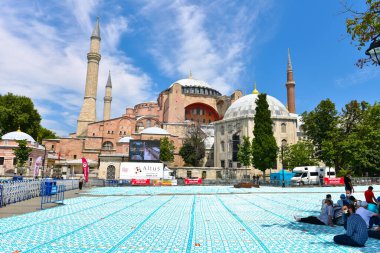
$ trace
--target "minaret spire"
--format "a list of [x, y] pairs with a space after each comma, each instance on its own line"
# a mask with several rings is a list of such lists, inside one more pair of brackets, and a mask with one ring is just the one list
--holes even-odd
[[295, 105], [295, 83], [293, 75], [293, 70], [291, 62], [290, 51], [289, 47], [288, 50], [288, 54], [287, 73], [287, 80], [286, 84], [287, 92], [287, 108], [290, 113], [294, 113], [296, 112]]
[[111, 75], [109, 70], [109, 74], [107, 82], [105, 89], [104, 106], [103, 116], [103, 120], [109, 120], [110, 118], [111, 109], [112, 95], [112, 88]]
[[87, 56], [88, 62], [87, 66], [87, 70], [84, 99], [81, 111], [79, 117], [77, 121], [77, 127], [76, 136], [86, 136], [87, 134], [88, 124], [96, 121], [96, 105], [97, 93], [98, 77], [99, 63], [101, 58], [100, 51], [100, 43], [101, 39], [100, 37], [99, 18], [97, 18], [97, 22], [91, 36], [90, 45], [90, 50]]
[[188, 79], [193, 79], [192, 72], [190, 68], [189, 76]]
[[252, 93], [253, 94], [259, 94], [259, 92], [256, 87], [256, 80], [254, 83], [254, 89]]

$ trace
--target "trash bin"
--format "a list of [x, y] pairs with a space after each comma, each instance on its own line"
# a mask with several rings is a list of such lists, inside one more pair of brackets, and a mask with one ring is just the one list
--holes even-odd
[[[52, 194], [52, 192], [53, 186], [55, 190], [56, 188], [56, 181], [45, 181], [42, 183], [41, 194], [41, 195], [46, 196], [48, 196]], [[56, 189], [54, 193], [55, 195], [56, 191]]]

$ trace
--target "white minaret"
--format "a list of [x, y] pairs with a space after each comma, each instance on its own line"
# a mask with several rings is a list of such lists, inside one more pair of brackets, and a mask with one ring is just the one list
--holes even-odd
[[76, 136], [86, 136], [87, 132], [88, 124], [96, 121], [96, 102], [97, 94], [98, 76], [99, 64], [101, 57], [100, 52], [100, 43], [101, 39], [100, 37], [99, 18], [97, 18], [97, 22], [91, 36], [90, 51], [87, 55], [88, 62], [86, 80], [84, 101], [82, 107], [79, 117], [77, 121], [77, 127]]

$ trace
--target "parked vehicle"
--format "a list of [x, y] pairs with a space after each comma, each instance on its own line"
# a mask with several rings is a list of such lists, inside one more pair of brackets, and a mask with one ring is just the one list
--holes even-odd
[[335, 168], [330, 167], [308, 166], [304, 166], [300, 167], [295, 167], [292, 172], [296, 174], [291, 178], [291, 184], [294, 185], [316, 185], [320, 184], [320, 174], [323, 178], [327, 177], [331, 178], [335, 178], [336, 177]]

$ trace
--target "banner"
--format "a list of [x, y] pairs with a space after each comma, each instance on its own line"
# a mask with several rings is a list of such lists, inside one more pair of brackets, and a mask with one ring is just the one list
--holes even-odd
[[36, 160], [35, 164], [34, 173], [34, 177], [38, 177], [39, 171], [39, 169], [42, 164], [42, 158], [40, 155]]
[[184, 180], [186, 185], [198, 184], [202, 184], [202, 178], [197, 178], [193, 179], [191, 178], [187, 178]]
[[120, 165], [120, 179], [155, 179], [169, 179], [168, 177], [169, 171], [164, 171], [163, 164], [161, 163], [154, 163], [132, 162], [122, 162]]
[[324, 180], [324, 184], [327, 185], [344, 185], [344, 179], [343, 177], [335, 178], [331, 178], [325, 177]]
[[132, 179], [131, 183], [133, 184], [131, 185], [140, 185], [149, 186], [150, 184], [150, 179]]
[[89, 171], [89, 167], [87, 161], [83, 156], [82, 159], [82, 164], [83, 172], [86, 184], [88, 181]]

